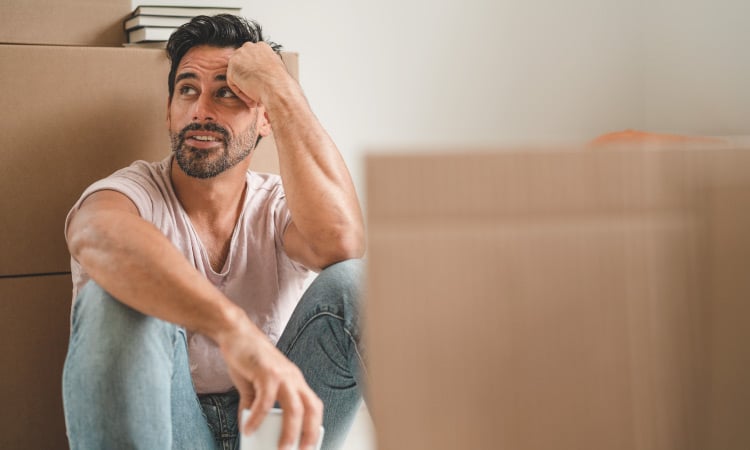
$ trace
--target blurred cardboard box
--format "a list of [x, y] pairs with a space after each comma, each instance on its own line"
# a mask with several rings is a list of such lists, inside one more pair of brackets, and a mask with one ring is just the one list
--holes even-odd
[[380, 449], [530, 449], [725, 450], [750, 448], [750, 432], [744, 423], [750, 414], [750, 349], [750, 275], [750, 150], [717, 149], [646, 151], [541, 151], [423, 155], [375, 155], [367, 160], [367, 192], [369, 243], [366, 327], [371, 380], [370, 404]]

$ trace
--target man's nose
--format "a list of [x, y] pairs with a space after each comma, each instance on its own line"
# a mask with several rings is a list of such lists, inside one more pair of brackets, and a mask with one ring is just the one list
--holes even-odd
[[215, 105], [212, 96], [207, 93], [201, 93], [200, 95], [194, 104], [193, 109], [193, 121], [213, 121], [216, 117], [215, 108], [214, 110]]

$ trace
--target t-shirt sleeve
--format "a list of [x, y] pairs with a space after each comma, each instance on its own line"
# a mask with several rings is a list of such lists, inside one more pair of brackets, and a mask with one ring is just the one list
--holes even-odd
[[154, 204], [153, 199], [156, 195], [160, 195], [158, 185], [150, 174], [146, 162], [138, 161], [128, 167], [117, 171], [108, 177], [97, 181], [87, 188], [73, 206], [66, 217], [64, 232], [67, 240], [67, 233], [70, 222], [75, 214], [80, 208], [85, 199], [94, 193], [105, 190], [111, 190], [121, 193], [130, 199], [135, 205], [141, 217], [145, 220], [154, 223]]

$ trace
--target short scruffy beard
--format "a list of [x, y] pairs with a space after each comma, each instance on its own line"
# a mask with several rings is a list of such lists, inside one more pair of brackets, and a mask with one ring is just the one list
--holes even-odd
[[[212, 122], [203, 124], [199, 123], [192, 123], [183, 128], [179, 133], [170, 132], [171, 147], [179, 166], [187, 175], [195, 178], [204, 179], [212, 178], [233, 167], [245, 159], [254, 149], [256, 141], [256, 128], [254, 123], [245, 133], [233, 139], [225, 128]], [[207, 131], [221, 134], [223, 141], [223, 150], [220, 154], [211, 156], [216, 150], [206, 150], [193, 147], [185, 144], [185, 134], [190, 131]]]

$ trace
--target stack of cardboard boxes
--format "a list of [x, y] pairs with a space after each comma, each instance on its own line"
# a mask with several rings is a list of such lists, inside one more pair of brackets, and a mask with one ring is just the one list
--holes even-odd
[[[0, 448], [67, 448], [61, 400], [61, 372], [67, 346], [71, 292], [69, 257], [62, 232], [66, 213], [86, 186], [137, 159], [160, 160], [169, 153], [166, 115], [168, 62], [163, 50], [124, 48], [123, 20], [132, 10], [131, 0], [46, 2], [39, 0], [7, 0], [0, 3], [0, 87], [4, 145], [0, 152], [0, 339], [0, 397], [4, 398], [0, 413]], [[252, 165], [255, 170], [274, 172], [278, 169], [273, 138], [263, 140]], [[291, 74], [297, 78], [296, 54], [283, 55]]]

